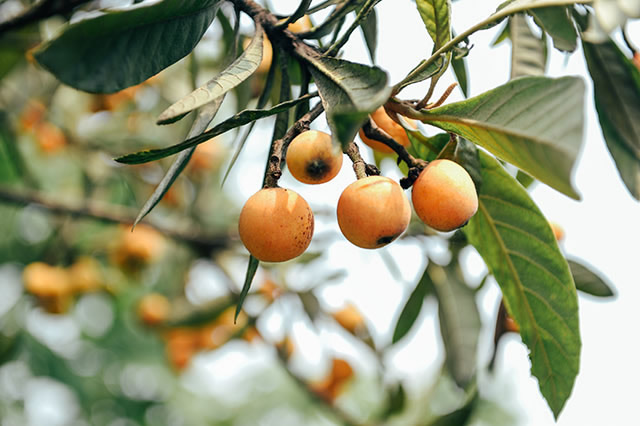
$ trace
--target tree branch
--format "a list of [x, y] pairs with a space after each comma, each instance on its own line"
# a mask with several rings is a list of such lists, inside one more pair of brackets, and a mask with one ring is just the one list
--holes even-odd
[[[92, 203], [78, 204], [69, 204], [51, 199], [36, 191], [18, 191], [0, 186], [0, 202], [4, 202], [17, 205], [36, 204], [56, 215], [86, 218], [108, 223], [115, 223], [131, 225], [136, 217], [136, 211], [131, 209], [109, 205], [100, 206]], [[184, 242], [203, 252], [217, 251], [228, 246], [232, 235], [219, 235], [203, 236], [201, 230], [191, 227], [185, 230], [180, 230], [168, 228], [153, 221], [148, 221], [147, 224], [167, 236], [176, 240]]]
[[0, 22], [0, 37], [5, 32], [23, 27], [28, 25], [53, 16], [67, 13], [72, 11], [77, 7], [91, 0], [43, 0], [14, 18]]

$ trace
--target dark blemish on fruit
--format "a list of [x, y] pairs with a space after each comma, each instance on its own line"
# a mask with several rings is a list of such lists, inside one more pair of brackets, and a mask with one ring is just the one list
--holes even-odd
[[317, 158], [312, 161], [308, 163], [305, 169], [306, 172], [310, 178], [318, 180], [323, 178], [328, 172], [330, 168], [328, 163], [323, 159]]
[[380, 246], [388, 244], [395, 240], [399, 235], [400, 234], [394, 234], [396, 235], [386, 236], [380, 237], [376, 242], [377, 245]]

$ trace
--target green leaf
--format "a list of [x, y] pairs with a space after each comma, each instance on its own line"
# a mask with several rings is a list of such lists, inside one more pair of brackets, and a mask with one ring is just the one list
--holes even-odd
[[500, 44], [506, 40], [510, 38], [510, 24], [509, 20], [506, 20], [505, 23], [500, 31], [497, 36], [489, 46], [494, 47]]
[[382, 419], [387, 419], [394, 415], [402, 412], [406, 405], [406, 393], [401, 383], [397, 383], [390, 388], [387, 393], [387, 400], [385, 409], [382, 415]]
[[501, 288], [507, 310], [519, 325], [522, 339], [530, 350], [531, 372], [538, 380], [541, 392], [557, 418], [572, 390], [579, 369], [581, 342], [579, 332], [578, 306], [575, 286], [567, 263], [558, 246], [552, 231], [546, 219], [521, 185], [505, 171], [498, 161], [484, 152], [480, 152], [483, 182], [479, 195], [479, 210], [464, 230], [470, 243], [477, 249]]
[[282, 25], [283, 25], [283, 27], [288, 24], [296, 21], [304, 16], [307, 12], [311, 3], [311, 0], [302, 0], [292, 15], [290, 15]]
[[379, 68], [368, 66], [330, 57], [306, 57], [311, 66], [309, 69], [317, 85], [327, 116], [327, 120], [332, 132], [332, 136], [335, 142], [345, 145], [352, 141], [369, 114], [386, 102], [390, 95], [392, 89], [387, 86], [387, 74]]
[[[159, 203], [174, 182], [187, 165], [197, 147], [193, 147], [182, 151], [170, 167], [152, 194], [142, 207], [133, 224], [133, 228]], [[224, 99], [224, 95], [215, 101], [203, 107], [193, 124], [188, 134], [187, 138], [189, 138], [203, 133], [216, 114]]]
[[543, 41], [533, 34], [526, 20], [525, 14], [516, 14], [510, 18], [510, 36], [512, 44], [511, 67], [510, 79], [514, 79], [522, 76], [527, 76], [544, 75], [546, 64]]
[[620, 176], [633, 197], [640, 200], [640, 73], [613, 41], [609, 40], [603, 43], [595, 44], [583, 41], [583, 49], [588, 68], [594, 85], [594, 95], [596, 108], [604, 137], [608, 148], [616, 164]]
[[481, 325], [479, 313], [475, 300], [475, 291], [465, 284], [458, 267], [445, 269], [437, 265], [431, 264], [430, 272], [436, 297], [439, 303], [439, 318], [441, 333], [446, 353], [446, 365], [450, 374], [458, 386], [464, 389], [471, 383], [475, 376], [476, 370], [478, 341]]
[[262, 59], [263, 47], [263, 39], [264, 33], [261, 27], [257, 26], [255, 35], [246, 50], [230, 65], [221, 73], [185, 97], [173, 104], [168, 108], [158, 117], [157, 124], [168, 124], [177, 121], [193, 110], [219, 98], [237, 86], [251, 76], [258, 67]]
[[462, 426], [467, 425], [479, 401], [479, 397], [476, 390], [461, 407], [436, 419], [429, 424], [429, 426]]
[[377, 36], [378, 32], [377, 27], [377, 17], [375, 9], [371, 9], [371, 10], [365, 19], [360, 23], [360, 27], [362, 31], [363, 35], [371, 60], [371, 61], [375, 63], [377, 44]]
[[407, 301], [401, 312], [395, 327], [392, 339], [392, 344], [396, 343], [404, 337], [410, 330], [418, 317], [422, 307], [425, 297], [433, 292], [434, 285], [428, 272], [428, 266], [422, 276]]
[[270, 116], [289, 109], [317, 95], [313, 93], [293, 100], [278, 104], [269, 109], [250, 109], [242, 111], [215, 126], [209, 130], [201, 134], [169, 147], [156, 149], [145, 150], [119, 157], [114, 160], [124, 164], [140, 164], [161, 159], [195, 146], [223, 133], [256, 120]]
[[582, 142], [583, 130], [584, 84], [581, 79], [573, 77], [554, 79], [542, 77], [523, 77], [480, 95], [464, 101], [450, 104], [427, 111], [421, 111], [421, 116], [413, 116], [426, 123], [460, 135], [488, 150], [503, 160], [509, 162], [557, 190], [575, 199], [580, 197], [571, 185], [571, 173]]
[[240, 294], [238, 298], [234, 320], [235, 321], [239, 315], [242, 309], [242, 306], [251, 286], [254, 277], [258, 267], [260, 261], [252, 255], [250, 255], [244, 284]]
[[568, 259], [568, 262], [577, 290], [589, 294], [593, 296], [606, 298], [615, 296], [615, 294], [610, 283], [605, 279], [585, 265], [575, 260]]
[[447, 61], [444, 60], [445, 55], [444, 55], [432, 63], [427, 67], [414, 75], [411, 75], [424, 64], [427, 60], [421, 60], [419, 64], [411, 71], [406, 75], [408, 76], [395, 86], [394, 86], [398, 92], [403, 88], [411, 84], [417, 83], [425, 80], [432, 77], [437, 74], [443, 71], [446, 67]]
[[545, 7], [530, 10], [530, 14], [534, 17], [536, 23], [548, 34], [552, 37], [554, 47], [559, 50], [569, 52], [573, 52], [577, 46], [577, 31], [571, 18], [567, 7], [557, 6]]
[[467, 70], [466, 61], [464, 56], [459, 57], [453, 56], [451, 60], [451, 64], [456, 78], [458, 82], [459, 86], [465, 97], [468, 97], [469, 93], [468, 85]]
[[219, 0], [164, 0], [150, 5], [145, 3], [122, 10], [105, 12], [97, 17], [86, 19], [70, 25], [57, 37], [38, 48], [34, 54], [35, 59], [62, 82], [80, 90], [96, 93], [111, 93], [142, 82], [190, 53], [216, 16]]
[[433, 51], [435, 51], [447, 43], [451, 38], [450, 13], [450, 0], [416, 0], [416, 4], [421, 17], [424, 23], [426, 28], [434, 43]]

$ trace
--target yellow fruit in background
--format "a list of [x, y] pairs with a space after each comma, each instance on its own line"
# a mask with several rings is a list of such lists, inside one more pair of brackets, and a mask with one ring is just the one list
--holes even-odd
[[309, 31], [312, 27], [311, 18], [307, 15], [305, 15], [300, 18], [292, 23], [288, 24], [287, 29], [294, 33], [301, 33]]
[[25, 107], [20, 116], [19, 120], [21, 126], [23, 130], [28, 131], [34, 130], [37, 125], [41, 123], [44, 119], [46, 111], [45, 105], [41, 102], [37, 100], [30, 100]]
[[555, 239], [559, 242], [563, 241], [565, 237], [565, 232], [562, 226], [555, 222], [550, 221], [549, 224], [553, 232]]
[[352, 183], [344, 190], [339, 199], [337, 207], [337, 217], [339, 226], [344, 236], [352, 243], [362, 248], [372, 249], [382, 247], [392, 242], [405, 231], [409, 223], [411, 215], [411, 209], [408, 200], [399, 184], [391, 179], [381, 176], [369, 176]]
[[151, 262], [159, 257], [164, 250], [166, 242], [162, 234], [148, 225], [140, 224], [132, 231], [128, 227], [122, 228], [119, 240], [114, 249], [112, 254], [115, 263], [126, 269], [136, 269]]
[[340, 310], [333, 313], [332, 315], [335, 320], [346, 330], [352, 333], [356, 333], [358, 330], [364, 326], [364, 319], [361, 314], [354, 305], [348, 303], [345, 307]]
[[[410, 145], [410, 142], [405, 130], [401, 125], [397, 123], [386, 113], [385, 109], [381, 106], [370, 115], [371, 118], [380, 130], [392, 138], [400, 144], [406, 147]], [[368, 138], [360, 128], [359, 135], [363, 142], [375, 150], [384, 153], [392, 153], [393, 150], [381, 142]], [[415, 120], [404, 118], [412, 128], [418, 128]]]
[[311, 209], [306, 201], [294, 191], [282, 188], [266, 188], [260, 190], [248, 199], [241, 211], [238, 226], [240, 238], [247, 249], [257, 259], [268, 262], [280, 262], [292, 259], [303, 253], [310, 243], [314, 228], [314, 217]]
[[200, 172], [215, 170], [220, 163], [224, 153], [224, 149], [220, 144], [220, 140], [216, 138], [213, 138], [208, 141], [197, 146], [189, 162], [188, 166], [191, 171]]
[[476, 213], [478, 206], [478, 199], [474, 183], [467, 171], [460, 165], [450, 160], [435, 160], [428, 164], [413, 184], [412, 195], [413, 206], [419, 218], [426, 224], [439, 231], [451, 231], [464, 225]]
[[343, 153], [335, 147], [332, 141], [331, 135], [320, 131], [310, 130], [297, 135], [291, 142], [287, 150], [286, 159], [287, 166], [294, 178], [301, 182], [309, 184], [317, 184], [324, 183], [334, 178], [339, 172], [341, 168], [343, 160]]
[[57, 314], [66, 312], [70, 305], [72, 300], [72, 287], [70, 277], [66, 270], [60, 267], [52, 266], [42, 262], [35, 262], [26, 266], [23, 271], [23, 281], [25, 289], [32, 294], [37, 297], [39, 302], [46, 311]]
[[87, 256], [84, 256], [79, 258], [70, 266], [68, 270], [73, 291], [78, 292], [87, 292], [96, 290], [102, 287], [103, 283], [99, 262], [95, 259]]
[[35, 130], [35, 137], [41, 149], [47, 153], [53, 153], [61, 149], [67, 145], [67, 140], [65, 135], [61, 129], [49, 122], [42, 122], [35, 125], [34, 132]]
[[170, 302], [164, 295], [157, 293], [149, 293], [142, 298], [138, 304], [138, 315], [142, 322], [150, 326], [154, 326], [165, 322], [169, 316], [171, 308]]

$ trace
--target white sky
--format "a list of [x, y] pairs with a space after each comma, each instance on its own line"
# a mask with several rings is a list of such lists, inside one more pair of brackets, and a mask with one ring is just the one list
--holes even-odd
[[[562, 426], [585, 425], [632, 425], [637, 417], [637, 398], [636, 383], [640, 382], [640, 346], [634, 326], [640, 324], [638, 266], [635, 262], [640, 252], [640, 203], [633, 200], [620, 180], [603, 141], [592, 101], [592, 91], [582, 54], [578, 51], [567, 58], [551, 48], [549, 75], [582, 75], [587, 83], [586, 106], [585, 143], [575, 175], [575, 185], [582, 196], [582, 202], [574, 201], [543, 185], [537, 185], [531, 194], [547, 217], [563, 226], [566, 232], [565, 253], [594, 265], [608, 277], [617, 290], [617, 299], [601, 302], [587, 296], [580, 296], [580, 320], [583, 345], [581, 368], [573, 393], [557, 423]], [[400, 308], [424, 266], [421, 249], [413, 245], [397, 242], [382, 250], [393, 256], [403, 272], [401, 277], [393, 277], [387, 270], [379, 252], [359, 249], [344, 241], [334, 243], [328, 252], [328, 264], [333, 269], [350, 269], [350, 276], [339, 285], [329, 287], [323, 294], [329, 303], [340, 304], [345, 297], [361, 308], [377, 331], [388, 335]], [[388, 72], [392, 84], [398, 81], [431, 51], [432, 45], [413, 2], [408, 0], [386, 0], [377, 5], [379, 36], [377, 64]], [[522, 425], [546, 426], [556, 424], [530, 373], [525, 347], [516, 339], [508, 339], [498, 359], [496, 379], [487, 381], [486, 391], [501, 399], [507, 407], [512, 400], [516, 405], [511, 407], [521, 413]], [[499, 30], [495, 28], [472, 36], [473, 49], [468, 57], [468, 65], [471, 95], [476, 95], [508, 81], [510, 45], [505, 43], [496, 48], [487, 47]], [[411, 381], [433, 380], [434, 365], [439, 364], [438, 339], [432, 312], [413, 333], [415, 339], [394, 353], [394, 374]], [[226, 184], [237, 189], [236, 198], [241, 203], [259, 188], [270, 130], [257, 129]], [[332, 182], [314, 187], [297, 183], [286, 171], [279, 184], [297, 190], [315, 208], [333, 211], [342, 189], [355, 179], [349, 162], [345, 161], [341, 173]], [[492, 13], [501, 1], [462, 0], [453, 3], [453, 26], [458, 33]], [[344, 58], [355, 62], [370, 63], [358, 30], [347, 46]], [[483, 297], [484, 314], [492, 329], [498, 291], [491, 286]], [[316, 236], [328, 231], [339, 232], [334, 213], [327, 221], [317, 220]], [[422, 97], [427, 87], [423, 84], [408, 87], [400, 95], [405, 98]], [[297, 1], [277, 0], [278, 11], [289, 12], [295, 8]], [[629, 27], [630, 37], [640, 45], [640, 26], [636, 20]], [[436, 97], [454, 78], [448, 72], [436, 91]], [[322, 116], [313, 127], [328, 131]], [[456, 89], [448, 101], [463, 99], [461, 93]], [[482, 346], [481, 364], [486, 363], [486, 347]], [[371, 158], [369, 151], [363, 149], [365, 158]], [[437, 246], [429, 249], [437, 253]]]

